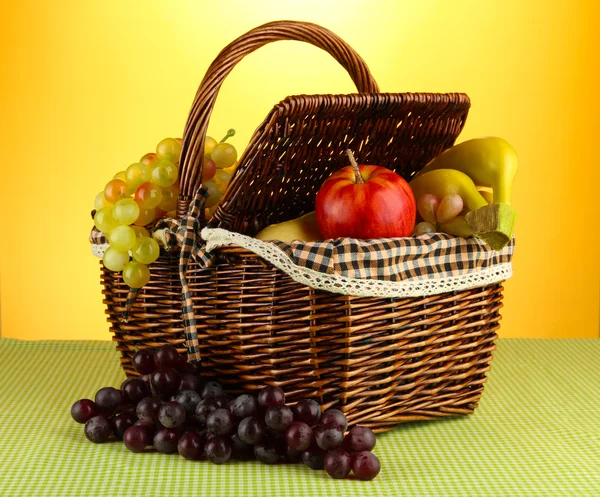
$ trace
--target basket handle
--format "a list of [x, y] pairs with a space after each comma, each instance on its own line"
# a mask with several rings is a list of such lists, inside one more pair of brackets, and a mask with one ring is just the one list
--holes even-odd
[[201, 183], [204, 152], [204, 144], [210, 118], [220, 87], [227, 76], [239, 61], [252, 52], [268, 43], [281, 40], [291, 40], [309, 43], [328, 52], [347, 70], [359, 92], [379, 92], [378, 86], [364, 61], [347, 43], [334, 33], [316, 24], [297, 21], [275, 21], [254, 28], [232, 42], [220, 52], [208, 69], [198, 89], [184, 129], [180, 171], [180, 192], [177, 209], [177, 214], [180, 219], [187, 211], [190, 201]]

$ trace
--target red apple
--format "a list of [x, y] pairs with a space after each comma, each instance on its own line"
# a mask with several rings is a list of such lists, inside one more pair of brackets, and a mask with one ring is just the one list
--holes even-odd
[[315, 207], [317, 223], [321, 234], [326, 238], [334, 238], [347, 237], [361, 239], [404, 237], [412, 235], [416, 219], [416, 202], [411, 188], [407, 182], [396, 173], [384, 167], [373, 165], [358, 165], [349, 152], [352, 165], [343, 168], [332, 174], [323, 184], [317, 194]]

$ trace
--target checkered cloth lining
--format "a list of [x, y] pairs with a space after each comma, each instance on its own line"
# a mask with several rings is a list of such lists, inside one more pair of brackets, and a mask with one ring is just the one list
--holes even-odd
[[[353, 279], [371, 279], [398, 282], [414, 279], [428, 279], [441, 280], [495, 267], [510, 263], [514, 248], [514, 238], [502, 251], [496, 251], [482, 241], [475, 239], [465, 239], [441, 233], [424, 236], [392, 239], [359, 240], [348, 238], [316, 242], [271, 242], [288, 256], [293, 265], [320, 273], [331, 274]], [[196, 194], [186, 215], [180, 220], [169, 218], [162, 219], [154, 226], [153, 231], [163, 230], [168, 247], [180, 246], [179, 273], [182, 289], [182, 312], [190, 361], [199, 359], [199, 345], [193, 308], [192, 296], [186, 277], [187, 266], [192, 259], [205, 268], [214, 264], [215, 255], [207, 250], [205, 241], [201, 238], [199, 217], [209, 192], [201, 188]], [[94, 229], [89, 237], [92, 244], [103, 244], [107, 242], [106, 236]], [[125, 320], [139, 290], [132, 289], [128, 298]]]

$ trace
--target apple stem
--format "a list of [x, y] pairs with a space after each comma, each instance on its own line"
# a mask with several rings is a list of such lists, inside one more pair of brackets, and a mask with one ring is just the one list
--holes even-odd
[[225, 136], [219, 143], [223, 143], [230, 137], [234, 136], [235, 134], [235, 130], [233, 129], [229, 129], [227, 132], [227, 134]]
[[365, 183], [365, 181], [360, 171], [359, 167], [351, 150], [347, 148], [346, 152], [355, 174], [356, 182], [356, 183], [361, 184]]

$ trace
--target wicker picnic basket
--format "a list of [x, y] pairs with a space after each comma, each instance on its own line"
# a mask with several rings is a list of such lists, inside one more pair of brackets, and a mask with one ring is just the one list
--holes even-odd
[[[334, 406], [345, 412], [351, 424], [360, 423], [381, 432], [403, 422], [472, 413], [479, 401], [494, 348], [502, 296], [501, 282], [428, 296], [397, 298], [358, 297], [314, 289], [299, 282], [243, 247], [229, 246], [213, 250], [214, 262], [209, 268], [191, 259], [186, 272], [192, 301], [202, 373], [219, 379], [233, 393], [261, 388], [266, 384], [282, 386], [290, 403], [300, 398], [313, 398], [326, 407]], [[347, 70], [358, 90], [358, 94], [290, 96], [275, 106], [254, 133], [219, 208], [210, 220], [200, 215], [196, 227], [217, 227], [252, 236], [269, 224], [295, 218], [314, 209], [314, 199], [319, 186], [334, 171], [347, 164], [345, 148], [352, 148], [362, 163], [383, 164], [408, 179], [434, 157], [453, 144], [464, 125], [471, 102], [465, 94], [381, 93], [362, 58], [340, 38], [321, 26], [303, 22], [285, 21], [269, 23], [249, 31], [224, 48], [209, 68], [194, 99], [184, 132], [180, 172], [181, 189], [177, 218], [184, 218], [200, 184], [204, 143], [209, 120], [221, 83], [244, 56], [266, 44], [280, 39], [308, 42], [328, 52]], [[123, 321], [129, 290], [119, 274], [102, 268], [104, 302], [125, 373], [135, 375], [130, 361], [137, 348], [152, 348], [169, 342], [186, 352], [186, 338], [182, 313], [182, 284], [179, 272], [180, 254], [177, 250], [163, 253], [151, 267], [151, 281], [140, 293]]]

